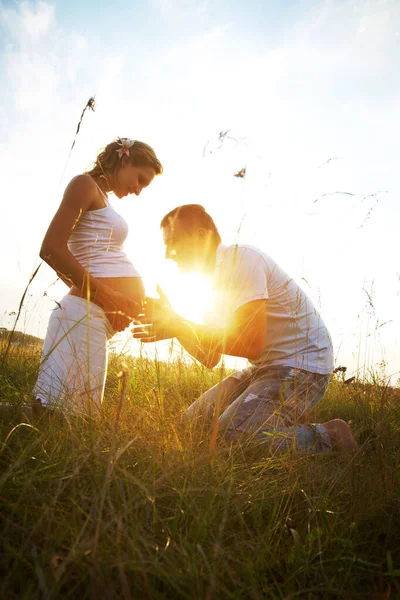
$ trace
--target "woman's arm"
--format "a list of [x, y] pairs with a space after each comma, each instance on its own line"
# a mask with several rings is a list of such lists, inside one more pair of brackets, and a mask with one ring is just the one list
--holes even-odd
[[[119, 312], [123, 313], [114, 325], [117, 330], [122, 330], [128, 325], [130, 320], [139, 313], [137, 303], [100, 282], [83, 268], [69, 250], [67, 244], [72, 231], [83, 214], [96, 202], [98, 191], [96, 186], [90, 176], [80, 175], [72, 180], [66, 189], [61, 203], [49, 226], [42, 243], [40, 257], [55, 270], [59, 277], [69, 286], [75, 285], [82, 296], [88, 298], [103, 308], [106, 313], [112, 313]], [[125, 320], [122, 315], [126, 315]]]
[[74, 285], [81, 291], [88, 291], [93, 300], [96, 295], [97, 289], [96, 280], [87, 274], [86, 270], [82, 267], [69, 250], [67, 244], [71, 233], [82, 215], [89, 210], [95, 201], [97, 196], [95, 183], [88, 176], [82, 175], [73, 179], [66, 188], [62, 201], [47, 230], [40, 249], [40, 257], [55, 270], [58, 276], [65, 282], [70, 282], [70, 286]]

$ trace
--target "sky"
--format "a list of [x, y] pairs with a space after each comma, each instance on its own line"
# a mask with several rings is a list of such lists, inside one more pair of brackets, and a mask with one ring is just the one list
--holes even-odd
[[[398, 160], [400, 145], [400, 4], [397, 0], [305, 0], [280, 2], [271, 0], [156, 0], [70, 3], [72, 2], [0, 1], [0, 161], [2, 176], [2, 234], [0, 238], [0, 326], [11, 328], [23, 293], [38, 264], [40, 243], [70, 178], [88, 169], [100, 149], [118, 136], [146, 141], [154, 148], [166, 171], [138, 198], [115, 199], [114, 205], [131, 225], [126, 250], [144, 277], [149, 294], [160, 281], [177, 306], [188, 315], [203, 291], [199, 280], [180, 279], [164, 259], [159, 220], [179, 203], [201, 203], [213, 215], [225, 243], [252, 243], [273, 257], [313, 297], [334, 339], [336, 365], [347, 365], [349, 375], [380, 371], [395, 381], [400, 377], [400, 270], [397, 238], [400, 219]], [[49, 312], [67, 289], [43, 263], [27, 292], [17, 329], [44, 338]], [[95, 112], [86, 111], [74, 148], [70, 151], [79, 118], [89, 98], [95, 94]], [[140, 344], [124, 334], [125, 349], [136, 354]], [[245, 167], [245, 178], [234, 175]]]

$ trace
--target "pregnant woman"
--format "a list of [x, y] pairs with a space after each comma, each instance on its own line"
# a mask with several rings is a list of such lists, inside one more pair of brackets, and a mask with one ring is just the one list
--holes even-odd
[[145, 143], [124, 138], [119, 138], [106, 146], [98, 156], [91, 170], [72, 179], [66, 188], [62, 201], [45, 235], [40, 252], [41, 258], [49, 264], [70, 289], [51, 314], [44, 343], [38, 378], [33, 391], [37, 402], [49, 409], [61, 409], [68, 412], [90, 412], [101, 407], [107, 370], [107, 342], [116, 332], [124, 330], [132, 319], [140, 313], [145, 293], [141, 277], [123, 250], [123, 243], [128, 233], [127, 223], [109, 203], [108, 195], [111, 191], [119, 198], [132, 194], [139, 195], [163, 169], [153, 149]]

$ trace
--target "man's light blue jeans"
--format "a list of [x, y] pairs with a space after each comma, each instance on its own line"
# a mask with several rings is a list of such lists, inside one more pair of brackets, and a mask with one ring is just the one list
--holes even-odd
[[245, 437], [267, 445], [273, 451], [279, 452], [293, 449], [305, 452], [319, 452], [332, 449], [330, 439], [324, 425], [307, 422], [307, 414], [322, 398], [329, 383], [330, 375], [318, 374], [291, 367], [265, 367], [261, 368], [253, 366], [242, 371], [237, 371], [204, 393], [188, 408], [187, 415], [192, 422], [219, 420], [219, 429], [229, 439], [233, 440]]

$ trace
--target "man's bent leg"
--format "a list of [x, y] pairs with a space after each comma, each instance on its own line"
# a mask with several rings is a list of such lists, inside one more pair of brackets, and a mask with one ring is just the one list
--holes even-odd
[[261, 376], [255, 379], [247, 388], [225, 411], [220, 418], [220, 425], [226, 436], [231, 439], [237, 439], [243, 436], [268, 444], [273, 450], [280, 451], [295, 448], [304, 451], [319, 451], [330, 449], [330, 439], [326, 429], [323, 425], [316, 424], [300, 425], [298, 419], [317, 403], [323, 396], [329, 381], [329, 376], [319, 375], [288, 367], [275, 367], [263, 371]]
[[186, 411], [187, 418], [192, 422], [197, 421], [205, 423], [211, 421], [215, 413], [221, 414], [246, 388], [249, 384], [250, 380], [245, 371], [238, 371], [224, 379], [201, 395]]

